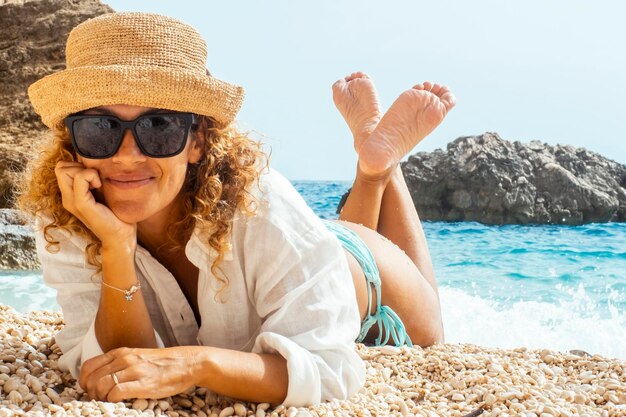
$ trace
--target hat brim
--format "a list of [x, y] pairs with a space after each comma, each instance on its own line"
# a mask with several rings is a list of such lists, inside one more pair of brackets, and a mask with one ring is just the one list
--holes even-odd
[[245, 93], [243, 87], [228, 83], [208, 75], [200, 75], [183, 70], [173, 70], [169, 68], [144, 68], [115, 65], [113, 66], [90, 66], [68, 69], [47, 76], [32, 84], [28, 89], [29, 99], [45, 125], [51, 128], [62, 128], [64, 118], [71, 114], [94, 107], [106, 105], [124, 104], [159, 108], [183, 112], [189, 112], [212, 117], [224, 127], [231, 123], [241, 107]]

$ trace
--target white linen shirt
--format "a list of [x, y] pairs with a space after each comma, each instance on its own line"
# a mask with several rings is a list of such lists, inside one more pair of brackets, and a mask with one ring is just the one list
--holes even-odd
[[[206, 235], [197, 227], [185, 247], [186, 256], [199, 269], [198, 286], [198, 305], [202, 321], [199, 329], [191, 308], [173, 275], [143, 248], [138, 245], [135, 256], [136, 271], [152, 322], [159, 347], [203, 345], [257, 353], [278, 353], [287, 360], [289, 383], [285, 406], [305, 406], [336, 398], [347, 399], [365, 384], [365, 365], [354, 349], [361, 325], [354, 287], [346, 258], [338, 240], [311, 210], [288, 180], [271, 168], [259, 177], [260, 193], [255, 183], [251, 192], [259, 202], [256, 216], [252, 217], [239, 213], [234, 217], [230, 240], [231, 246], [220, 266], [229, 281], [228, 288], [221, 293], [226, 303], [215, 302], [214, 297], [220, 285], [209, 269], [217, 254], [207, 243]], [[46, 243], [41, 230], [36, 233], [37, 249], [42, 266], [44, 283], [57, 290], [57, 300], [62, 309], [66, 326], [54, 337], [63, 353], [57, 364], [78, 379], [80, 367], [88, 358], [103, 354], [95, 335], [95, 319], [99, 304], [101, 274], [94, 275], [95, 268], [87, 263], [85, 256], [86, 240], [64, 231], [55, 231], [54, 236], [60, 240], [60, 251], [52, 254], [45, 249]]]

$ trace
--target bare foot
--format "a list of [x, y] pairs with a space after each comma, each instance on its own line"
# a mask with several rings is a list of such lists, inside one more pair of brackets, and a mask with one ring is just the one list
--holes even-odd
[[376, 90], [372, 81], [365, 73], [360, 72], [356, 72], [336, 82], [332, 85], [334, 103], [347, 123], [354, 137], [354, 147], [358, 155], [362, 143], [373, 132], [381, 118], [381, 114], [379, 100]]
[[361, 143], [359, 155], [359, 169], [367, 176], [376, 177], [390, 172], [409, 151], [438, 126], [446, 115], [455, 106], [455, 97], [446, 86], [424, 82], [402, 93], [391, 106], [371, 135]]

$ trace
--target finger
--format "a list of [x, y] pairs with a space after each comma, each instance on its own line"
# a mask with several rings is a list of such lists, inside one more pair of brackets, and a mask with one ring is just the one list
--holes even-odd
[[78, 210], [83, 211], [92, 207], [95, 202], [95, 198], [89, 189], [100, 188], [102, 185], [100, 178], [97, 171], [93, 169], [85, 169], [74, 176], [73, 192], [74, 204]]
[[117, 385], [113, 376], [114, 372], [117, 379], [121, 384], [120, 377], [123, 371], [113, 371], [101, 376], [93, 388], [93, 397], [90, 392], [90, 398], [99, 400], [106, 401], [111, 391], [116, 388], [118, 384]]
[[146, 398], [155, 399], [165, 397], [162, 395], [155, 394], [154, 390], [149, 389], [140, 381], [136, 380], [123, 382], [119, 377], [119, 372], [117, 373], [120, 384], [114, 386], [107, 392], [106, 401], [112, 402], [116, 403], [127, 399], [136, 398]]
[[55, 173], [58, 185], [61, 192], [63, 207], [67, 210], [76, 215], [75, 210], [73, 193], [74, 181], [74, 177], [81, 171], [85, 169], [80, 163], [64, 161], [59, 161], [55, 167]]
[[115, 358], [115, 356], [110, 354], [111, 350], [110, 352], [91, 358], [84, 362], [81, 368], [79, 378], [79, 383], [82, 388], [87, 392], [87, 384], [90, 377], [94, 372], [103, 367], [111, 363]]
[[124, 368], [118, 362], [114, 361], [112, 363], [105, 365], [91, 373], [86, 379], [85, 390], [91, 399], [105, 399], [108, 393], [113, 386], [116, 385], [113, 376], [113, 372], [118, 376]]

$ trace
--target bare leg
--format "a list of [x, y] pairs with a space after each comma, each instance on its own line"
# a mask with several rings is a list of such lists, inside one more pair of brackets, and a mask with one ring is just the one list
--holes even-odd
[[425, 235], [419, 218], [399, 165], [394, 172], [384, 192], [382, 200], [378, 226], [378, 232], [399, 246], [413, 262], [432, 287], [439, 298], [435, 275]]
[[[353, 187], [340, 215], [339, 219], [363, 225], [377, 231], [400, 247], [416, 265], [432, 286], [437, 289], [431, 260], [422, 227], [399, 166], [394, 169], [385, 168], [381, 173], [364, 173], [359, 164]], [[410, 149], [439, 124], [447, 112], [454, 104], [454, 99], [446, 87], [427, 82], [416, 86], [399, 97], [388, 113], [378, 136], [399, 134], [414, 137], [389, 143], [389, 140], [377, 147], [370, 143], [367, 158], [370, 164], [381, 165], [374, 153], [382, 151], [386, 159], [392, 154], [392, 164], [397, 162], [398, 151], [393, 148]], [[358, 153], [378, 124], [380, 118], [379, 103], [375, 88], [368, 76], [362, 73], [355, 73], [333, 84], [333, 95], [334, 101], [353, 133], [355, 146]], [[408, 125], [405, 132], [393, 123], [404, 123]]]
[[[424, 346], [443, 341], [443, 330], [437, 286], [425, 238], [419, 219], [398, 164], [400, 158], [439, 124], [447, 112], [454, 104], [454, 98], [445, 87], [428, 83], [416, 86], [399, 97], [370, 137], [366, 136], [376, 124], [378, 102], [373, 84], [364, 74], [356, 73], [333, 85], [334, 101], [346, 120], [355, 138], [355, 148], [359, 154], [359, 162], [353, 188], [340, 216], [345, 226], [350, 228], [360, 236], [374, 255], [381, 275], [383, 304], [390, 306], [402, 319], [412, 340], [417, 344]], [[358, 264], [351, 254], [347, 253], [362, 318], [367, 312], [367, 290], [363, 274]], [[372, 329], [365, 339], [371, 343], [377, 335], [377, 329]], [[354, 97], [365, 97], [364, 104]], [[354, 223], [360, 223], [376, 233]], [[382, 236], [392, 240], [387, 242]]]
[[[333, 85], [333, 100], [350, 128], [354, 139], [354, 147], [358, 155], [362, 144], [370, 135], [379, 123], [381, 116], [378, 95], [371, 79], [365, 73], [357, 72], [337, 81]], [[357, 169], [354, 182], [349, 196], [342, 209], [339, 219], [361, 224], [373, 230], [377, 230], [384, 191], [389, 179], [387, 175], [370, 177], [361, 175]]]

